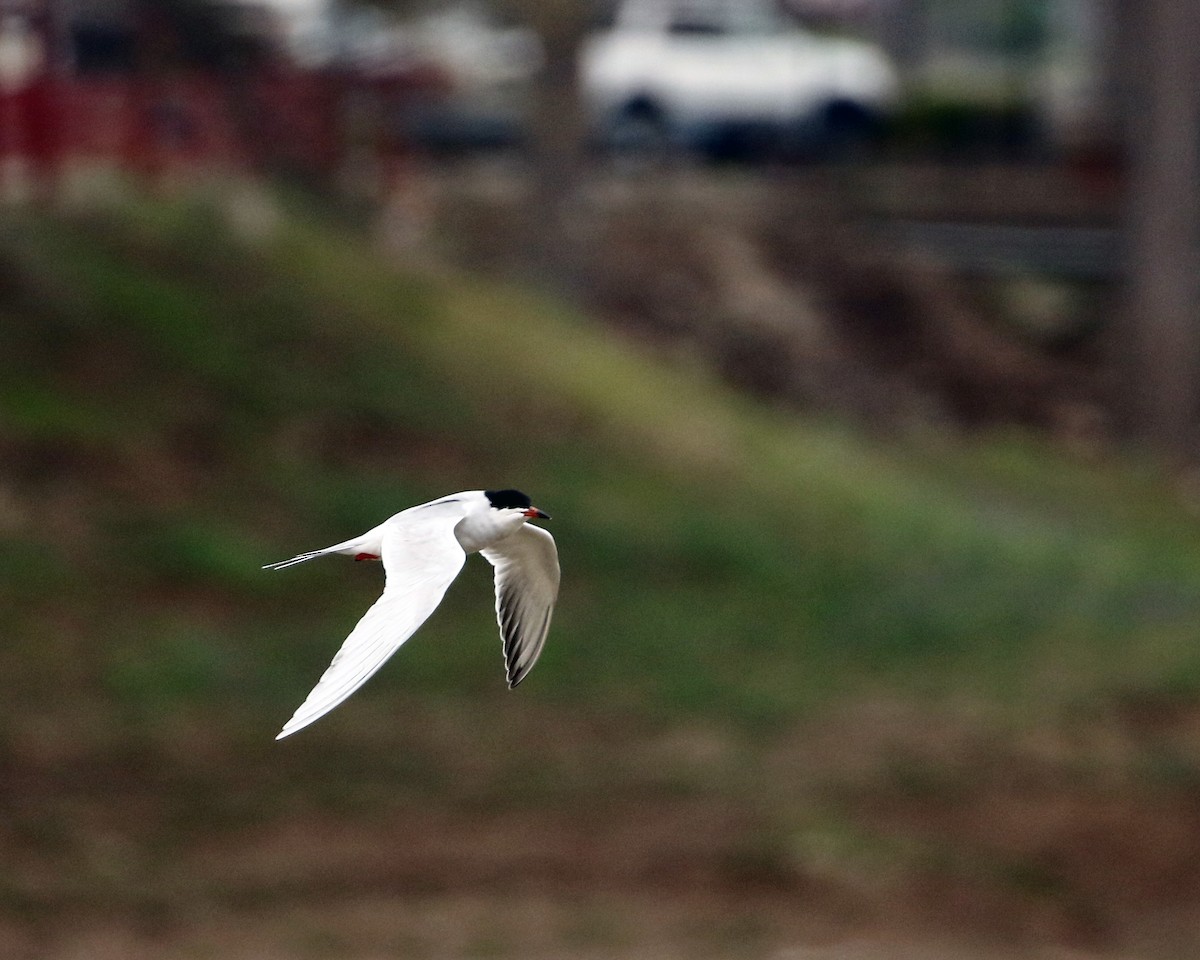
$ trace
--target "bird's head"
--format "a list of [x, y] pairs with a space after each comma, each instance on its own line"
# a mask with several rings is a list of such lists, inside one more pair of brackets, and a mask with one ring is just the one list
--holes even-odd
[[531, 498], [519, 490], [511, 489], [489, 490], [483, 492], [491, 507], [499, 511], [519, 511], [524, 518], [534, 519], [551, 519], [549, 515], [532, 505]]

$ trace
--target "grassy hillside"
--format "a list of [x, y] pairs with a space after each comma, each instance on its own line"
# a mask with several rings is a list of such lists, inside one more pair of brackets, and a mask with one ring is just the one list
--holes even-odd
[[[376, 819], [426, 799], [471, 817], [485, 809], [620, 814], [624, 807], [711, 797], [741, 813], [716, 846], [730, 874], [841, 882], [882, 862], [945, 873], [1074, 915], [1087, 864], [1045, 863], [1025, 845], [968, 834], [951, 844], [907, 815], [894, 822], [862, 798], [955, 799], [970, 814], [979, 783], [1008, 782], [1037, 732], [1053, 731], [1053, 783], [1138, 783], [1174, 802], [1200, 780], [1200, 755], [1176, 735], [1200, 696], [1200, 525], [1161, 476], [1126, 462], [1084, 466], [1018, 438], [888, 443], [758, 406], [721, 388], [703, 370], [662, 365], [555, 302], [469, 278], [412, 272], [384, 261], [358, 239], [291, 217], [265, 237], [241, 236], [207, 206], [141, 203], [90, 215], [10, 217], [0, 228], [0, 469], [0, 751], [15, 776], [13, 848], [56, 864], [94, 846], [93, 823], [113, 820], [124, 869], [101, 859], [52, 883], [18, 870], [7, 899], [19, 915], [74, 900], [172, 905], [212, 879], [172, 873], [173, 851], [195, 841], [196, 823], [225, 835], [305, 810]], [[486, 563], [472, 562], [432, 620], [359, 695], [318, 725], [280, 746], [270, 742], [380, 587], [379, 567], [331, 559], [272, 574], [259, 566], [354, 534], [405, 506], [458, 489], [504, 485], [525, 488], [548, 513], [562, 554], [563, 596], [542, 662], [517, 693], [504, 690]], [[102, 808], [114, 776], [133, 805], [80, 822], [79, 806]], [[153, 825], [154, 854], [123, 820], [135, 809]]]

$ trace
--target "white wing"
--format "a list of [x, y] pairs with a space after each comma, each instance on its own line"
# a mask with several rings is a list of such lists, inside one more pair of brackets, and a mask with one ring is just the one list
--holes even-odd
[[275, 739], [281, 739], [310, 724], [337, 706], [363, 685], [436, 609], [446, 590], [463, 566], [466, 556], [454, 535], [455, 516], [432, 516], [428, 519], [387, 525], [382, 537], [382, 557], [387, 576], [385, 588], [381, 596], [356, 625], [313, 690]]
[[552, 536], [544, 529], [526, 524], [512, 535], [480, 552], [495, 568], [496, 611], [502, 639], [509, 688], [518, 685], [533, 667], [544, 645], [559, 587], [560, 575], [556, 546]]

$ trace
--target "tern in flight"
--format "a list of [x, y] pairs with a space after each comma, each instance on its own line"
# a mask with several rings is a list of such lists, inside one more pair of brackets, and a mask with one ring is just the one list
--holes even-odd
[[561, 577], [555, 543], [548, 531], [526, 523], [531, 519], [550, 519], [521, 491], [508, 489], [459, 492], [404, 510], [358, 537], [263, 567], [274, 571], [327, 554], [346, 554], [358, 560], [382, 560], [386, 575], [385, 590], [353, 629], [312, 691], [275, 739], [281, 739], [302, 729], [339, 705], [367, 681], [433, 613], [470, 553], [478, 552], [494, 566], [496, 606], [509, 687], [516, 687], [532, 669], [545, 643]]

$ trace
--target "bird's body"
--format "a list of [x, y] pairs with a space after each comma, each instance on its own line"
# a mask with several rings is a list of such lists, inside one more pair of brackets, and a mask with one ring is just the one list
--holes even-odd
[[276, 570], [328, 554], [345, 554], [360, 559], [382, 559], [386, 573], [385, 591], [356, 625], [313, 690], [276, 739], [288, 736], [332, 710], [366, 682], [431, 614], [471, 553], [481, 553], [495, 568], [496, 607], [510, 688], [517, 686], [534, 665], [545, 642], [559, 584], [557, 551], [550, 533], [525, 521], [535, 518], [550, 519], [517, 490], [465, 491], [406, 509], [358, 537], [265, 567]]

